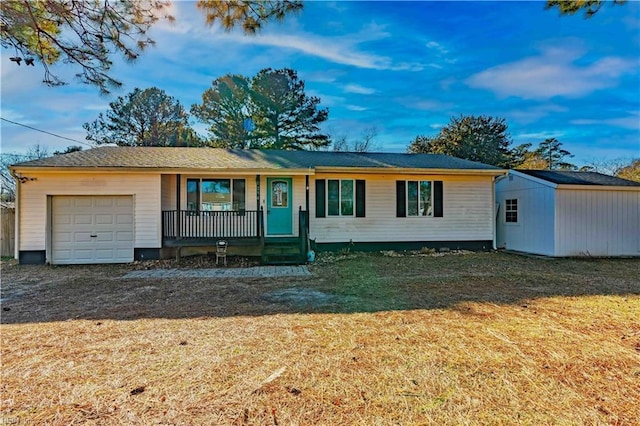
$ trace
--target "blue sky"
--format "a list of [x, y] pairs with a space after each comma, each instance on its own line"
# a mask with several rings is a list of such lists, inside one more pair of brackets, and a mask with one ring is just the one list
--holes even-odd
[[[150, 36], [158, 42], [131, 65], [116, 59], [112, 74], [125, 84], [110, 97], [100, 96], [95, 88], [73, 81], [74, 69], [64, 64], [53, 69], [68, 79], [70, 85], [50, 89], [42, 84], [42, 68], [18, 66], [7, 59], [14, 53], [3, 49], [1, 56], [1, 117], [85, 142], [83, 123], [94, 120], [116, 96], [122, 96], [136, 88], [159, 87], [178, 99], [187, 108], [200, 101], [202, 92], [210, 86], [212, 80], [229, 72], [251, 76], [264, 68], [293, 68], [306, 83], [306, 93], [319, 97], [330, 112], [323, 129], [333, 135], [355, 139], [373, 127], [378, 132], [374, 141], [378, 151], [403, 152], [416, 135], [433, 135], [454, 116], [471, 114], [504, 117], [515, 145], [530, 142], [536, 145], [547, 137], [557, 137], [574, 156], [573, 163], [580, 164], [608, 159], [640, 157], [640, 3], [634, 1], [618, 7], [606, 6], [590, 20], [581, 15], [560, 17], [556, 10], [544, 10], [544, 2], [306, 2], [302, 13], [288, 16], [283, 23], [271, 23], [255, 38], [206, 26], [194, 2], [177, 2], [171, 7], [176, 23], [155, 25]], [[2, 152], [21, 152], [38, 143], [54, 150], [76, 144], [2, 121]], [[204, 130], [203, 124], [194, 123], [197, 130]]]

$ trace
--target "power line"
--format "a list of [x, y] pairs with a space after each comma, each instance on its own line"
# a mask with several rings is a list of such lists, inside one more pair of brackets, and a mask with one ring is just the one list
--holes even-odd
[[67, 140], [85, 145], [92, 147], [94, 147], [94, 145], [81, 141], [63, 136], [43, 130], [32, 127], [31, 126], [16, 122], [0, 117], [0, 121], [1, 120], [20, 126], [36, 131], [50, 135], [56, 137]]

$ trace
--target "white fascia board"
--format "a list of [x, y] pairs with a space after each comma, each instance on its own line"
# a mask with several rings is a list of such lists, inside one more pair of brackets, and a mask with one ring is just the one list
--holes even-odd
[[497, 170], [491, 169], [431, 169], [417, 168], [373, 168], [351, 167], [316, 167], [316, 173], [330, 174], [332, 173], [381, 174], [399, 174], [422, 175], [465, 175], [488, 176], [497, 176], [506, 174], [508, 170], [498, 169]]
[[619, 191], [640, 192], [640, 186], [622, 186], [600, 185], [576, 185], [562, 184], [557, 187], [558, 190], [578, 190], [601, 191]]

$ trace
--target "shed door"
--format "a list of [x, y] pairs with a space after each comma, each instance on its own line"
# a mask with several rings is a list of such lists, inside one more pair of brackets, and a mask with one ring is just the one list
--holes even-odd
[[84, 264], [107, 263], [125, 263], [133, 261], [134, 248], [133, 209], [133, 196], [53, 196], [52, 201], [51, 242], [51, 252], [50, 261], [54, 264]]

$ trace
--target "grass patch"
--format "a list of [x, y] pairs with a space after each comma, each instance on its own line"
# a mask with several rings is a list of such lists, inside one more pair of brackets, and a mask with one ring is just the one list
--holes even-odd
[[[120, 280], [133, 266], [59, 267], [3, 265], [2, 276], [2, 338], [2, 418], [37, 424], [314, 424], [323, 425], [346, 424], [605, 424], [634, 425], [640, 417], [640, 283], [638, 260], [544, 260], [494, 253], [435, 256], [414, 254], [400, 257], [352, 253], [318, 261], [311, 278], [220, 280]], [[291, 288], [334, 297], [320, 306], [264, 296]]]

